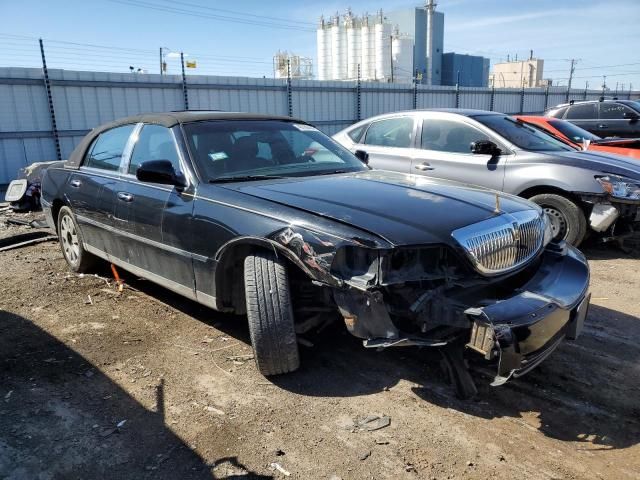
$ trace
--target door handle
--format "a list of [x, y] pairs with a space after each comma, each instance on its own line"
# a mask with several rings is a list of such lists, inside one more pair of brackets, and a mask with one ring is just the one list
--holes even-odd
[[434, 170], [435, 168], [436, 167], [432, 167], [428, 162], [424, 162], [416, 166], [414, 168], [421, 171], [425, 171]]
[[134, 197], [132, 194], [125, 192], [118, 192], [117, 195], [118, 199], [122, 201], [129, 202], [133, 201]]
[[81, 181], [76, 179], [70, 181], [70, 186], [74, 187], [75, 188], [79, 188], [81, 185]]
[[600, 124], [599, 123], [598, 128], [604, 129], [608, 128], [608, 125], [606, 124]]

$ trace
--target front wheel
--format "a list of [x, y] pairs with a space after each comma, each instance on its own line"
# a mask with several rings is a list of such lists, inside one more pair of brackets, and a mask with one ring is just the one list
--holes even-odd
[[266, 376], [280, 374], [295, 371], [299, 366], [299, 356], [287, 271], [284, 262], [271, 253], [263, 252], [246, 257], [244, 264], [244, 274], [246, 306], [250, 335], [256, 363], [259, 371]]
[[584, 214], [582, 210], [573, 200], [558, 194], [539, 194], [528, 199], [541, 207], [549, 217], [554, 235], [554, 240], [563, 240], [577, 247], [583, 240], [587, 231], [587, 222]]
[[79, 229], [74, 216], [70, 208], [66, 207], [62, 207], [58, 213], [57, 228], [59, 241], [63, 255], [69, 266], [75, 273], [83, 273], [92, 269], [96, 264], [98, 259], [93, 255], [84, 249], [82, 234]]

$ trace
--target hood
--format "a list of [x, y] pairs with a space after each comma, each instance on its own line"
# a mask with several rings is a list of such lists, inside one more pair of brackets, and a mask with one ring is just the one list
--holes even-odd
[[637, 160], [629, 157], [615, 154], [588, 150], [589, 151], [551, 152], [543, 154], [549, 158], [549, 163], [560, 164], [592, 170], [598, 173], [605, 173], [618, 175], [640, 180], [640, 165]]
[[500, 192], [438, 179], [375, 170], [355, 173], [224, 184], [222, 187], [334, 220], [378, 236], [395, 245], [417, 245], [431, 243], [454, 243], [450, 233], [454, 230], [495, 216], [496, 196], [499, 196], [500, 214], [539, 208], [526, 200]]

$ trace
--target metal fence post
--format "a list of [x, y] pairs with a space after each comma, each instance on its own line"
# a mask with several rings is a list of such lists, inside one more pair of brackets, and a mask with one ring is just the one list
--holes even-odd
[[417, 109], [417, 105], [418, 87], [418, 83], [417, 78], [414, 79], [413, 92], [413, 108], [414, 110]]
[[546, 111], [548, 107], [549, 89], [549, 84], [547, 84], [546, 87], [544, 97], [544, 110], [542, 111]]
[[359, 63], [357, 66], [357, 72], [356, 95], [356, 119], [358, 122], [361, 118], [361, 66]]
[[43, 70], [43, 75], [46, 93], [47, 94], [49, 111], [53, 137], [56, 151], [56, 156], [57, 160], [62, 160], [61, 149], [53, 101], [51, 88], [46, 61], [43, 43], [42, 39], [39, 39], [39, 43], [42, 62]]
[[184, 100], [184, 106], [185, 110], [189, 110], [188, 94], [186, 78], [184, 62], [184, 57], [183, 52], [180, 53], [182, 72], [182, 85]]
[[588, 92], [587, 91], [587, 87], [585, 87], [585, 89], [583, 93], [583, 100], [587, 100], [587, 96]]
[[459, 83], [456, 83], [455, 90], [455, 108], [459, 108], [460, 92]]
[[286, 85], [287, 91], [287, 102], [288, 116], [293, 117], [292, 91], [291, 71], [290, 64], [290, 59], [287, 59], [287, 81]]
[[492, 87], [490, 98], [490, 101], [489, 110], [492, 111], [494, 110], [495, 98], [495, 87], [493, 84]]
[[524, 113], [524, 106], [525, 90], [524, 83], [521, 89], [520, 102], [520, 108], [519, 113], [522, 114]]

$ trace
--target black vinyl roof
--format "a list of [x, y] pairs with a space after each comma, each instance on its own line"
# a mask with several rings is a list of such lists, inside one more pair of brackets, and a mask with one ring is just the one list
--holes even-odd
[[300, 120], [285, 116], [259, 114], [239, 112], [228, 112], [213, 110], [186, 110], [184, 111], [178, 111], [142, 114], [133, 116], [125, 117], [97, 128], [102, 131], [121, 125], [141, 122], [162, 125], [167, 127], [171, 127], [179, 124], [199, 121], [216, 120], [268, 120], [291, 121], [302, 123], [308, 123]]
[[121, 118], [106, 124], [97, 127], [90, 131], [75, 148], [65, 165], [67, 168], [79, 168], [85, 152], [96, 136], [103, 132], [119, 126], [131, 124], [142, 123], [161, 125], [169, 128], [181, 124], [201, 121], [218, 120], [271, 120], [292, 122], [308, 124], [307, 122], [286, 116], [272, 115], [238, 112], [227, 112], [212, 110], [186, 110], [184, 111], [179, 111], [142, 114]]
[[64, 166], [68, 168], [79, 168], [85, 153], [95, 138], [102, 133], [113, 128], [138, 123], [147, 123], [157, 125], [161, 125], [168, 128], [184, 123], [199, 122], [210, 120], [271, 120], [309, 124], [307, 122], [293, 118], [280, 115], [266, 115], [258, 113], [232, 112], [223, 112], [216, 110], [184, 110], [175, 112], [147, 113], [121, 118], [95, 128], [87, 134], [73, 151]]

